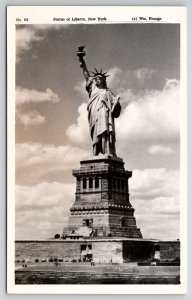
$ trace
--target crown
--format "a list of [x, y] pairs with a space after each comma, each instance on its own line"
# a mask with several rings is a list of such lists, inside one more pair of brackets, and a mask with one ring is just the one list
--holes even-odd
[[102, 69], [99, 71], [94, 67], [95, 71], [96, 72], [90, 71], [93, 75], [90, 76], [92, 77], [99, 76], [99, 75], [105, 78], [105, 79], [111, 75], [107, 75], [107, 72], [104, 72], [103, 74]]

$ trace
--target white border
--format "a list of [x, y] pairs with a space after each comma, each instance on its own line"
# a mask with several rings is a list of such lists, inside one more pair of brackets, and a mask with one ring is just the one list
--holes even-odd
[[[8, 293], [43, 294], [182, 294], [186, 292], [187, 284], [187, 280], [186, 276], [187, 270], [187, 243], [187, 225], [187, 166], [187, 108], [186, 81], [187, 57], [186, 48], [187, 44], [186, 7], [151, 7], [106, 6], [90, 6], [65, 6], [39, 7], [31, 6], [17, 6], [8, 8], [7, 13], [7, 50], [8, 62], [7, 66], [8, 76], [8, 104], [7, 108], [8, 114], [8, 128], [7, 132], [8, 138], [8, 145], [7, 158], [8, 184], [7, 188], [8, 194], [7, 216], [8, 220], [7, 229], [7, 256], [8, 260], [7, 271], [7, 289]], [[13, 167], [15, 163], [15, 66], [15, 35], [15, 24], [26, 24], [26, 22], [15, 22], [16, 18], [22, 19], [28, 17], [29, 21], [28, 24], [67, 24], [70, 22], [52, 22], [53, 17], [66, 17], [72, 16], [79, 17], [107, 17], [107, 22], [112, 23], [128, 22], [133, 23], [131, 19], [133, 16], [154, 17], [162, 17], [161, 23], [180, 23], [181, 27], [181, 103], [180, 109], [181, 133], [181, 169], [180, 173], [181, 181], [181, 244], [181, 285], [119, 285], [81, 285], [15, 285], [14, 280], [14, 271], [15, 249], [14, 245], [15, 219], [15, 170]], [[147, 23], [145, 21], [135, 22], [138, 23]], [[77, 24], [82, 22], [74, 22]]]

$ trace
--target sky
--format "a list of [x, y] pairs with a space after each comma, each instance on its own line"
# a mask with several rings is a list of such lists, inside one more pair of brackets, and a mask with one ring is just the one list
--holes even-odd
[[115, 95], [119, 95], [122, 108], [121, 116], [116, 121], [116, 140], [117, 156], [123, 158], [126, 170], [133, 171], [133, 177], [129, 180], [130, 200], [134, 208], [137, 225], [141, 230], [144, 238], [153, 238], [169, 240], [180, 238], [179, 226], [180, 218], [179, 179], [180, 135], [179, 112], [180, 88], [180, 29], [178, 24], [81, 24], [75, 25], [16, 25], [16, 191], [16, 239], [44, 239], [53, 237], [57, 233], [62, 233], [63, 229], [67, 224], [70, 209], [75, 199], [75, 179], [72, 175], [72, 170], [80, 167], [80, 160], [91, 155], [91, 142], [87, 117], [87, 106], [88, 96], [85, 90], [85, 84], [76, 53], [79, 45], [86, 45], [86, 54], [85, 59], [89, 70], [102, 69], [110, 74], [107, 83]]

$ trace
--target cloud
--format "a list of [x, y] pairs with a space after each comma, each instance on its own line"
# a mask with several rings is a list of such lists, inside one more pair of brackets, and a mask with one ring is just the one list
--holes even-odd
[[129, 88], [127, 89], [120, 89], [119, 92], [120, 98], [120, 102], [123, 107], [124, 107], [128, 106], [126, 105], [130, 103], [138, 100], [138, 95], [134, 94], [134, 92]]
[[160, 197], [174, 197], [178, 202], [179, 192], [179, 170], [168, 170], [164, 168], [157, 168], [159, 169], [153, 168], [155, 169], [134, 170], [132, 179], [130, 181], [130, 187], [132, 196], [136, 199], [145, 199], [149, 200]]
[[134, 170], [133, 175], [129, 183], [131, 199], [132, 204], [135, 209], [135, 214], [138, 226], [140, 227], [145, 238], [149, 238], [172, 239], [179, 238], [180, 216], [179, 218], [180, 210], [180, 203], [179, 196], [180, 192], [179, 175], [179, 170], [168, 170], [164, 168], [160, 168], [158, 169], [154, 169]]
[[161, 85], [158, 79], [158, 75], [157, 71], [152, 69], [146, 68], [139, 68], [141, 69], [123, 71], [123, 73], [121, 69], [114, 67], [116, 68], [112, 68], [112, 74], [113, 75], [108, 78], [108, 84], [115, 93], [119, 94], [121, 98], [121, 102], [123, 105], [123, 107], [127, 104], [133, 101], [137, 101], [138, 99], [139, 98], [146, 94], [146, 91], [158, 86]]
[[30, 50], [33, 42], [37, 42], [42, 40], [44, 38], [41, 36], [37, 35], [37, 32], [31, 27], [23, 27], [25, 28], [20, 28], [16, 30], [16, 62], [19, 63], [21, 59], [22, 54], [25, 52]]
[[45, 92], [34, 90], [35, 89], [30, 90], [25, 88], [17, 87], [16, 92], [16, 121], [24, 125], [26, 129], [27, 128], [31, 126], [36, 126], [41, 125], [46, 123], [46, 119], [44, 115], [43, 117], [38, 111], [34, 110], [26, 112], [23, 111], [23, 107], [25, 104], [36, 103], [42, 103], [47, 102], [54, 103], [58, 103], [60, 100], [57, 94], [55, 94], [52, 90], [48, 88]]
[[138, 70], [134, 71], [134, 74], [138, 80], [142, 83], [145, 83], [145, 81], [151, 79], [151, 78], [155, 71], [153, 69], [143, 68], [139, 68], [141, 69], [136, 69]]
[[46, 121], [45, 117], [41, 115], [35, 110], [31, 111], [27, 113], [22, 112], [22, 110], [18, 110], [17, 108], [16, 113], [16, 121], [20, 122], [22, 124], [27, 128], [31, 126], [38, 126], [46, 123]]
[[118, 87], [120, 83], [120, 79], [119, 75], [123, 72], [122, 71], [121, 69], [117, 67], [114, 67], [110, 69], [107, 72], [108, 76], [109, 75], [111, 76], [107, 77], [107, 85], [112, 87], [116, 88], [117, 85]]
[[42, 182], [32, 186], [26, 186], [16, 185], [16, 239], [40, 239], [49, 238], [53, 237], [56, 233], [62, 233], [63, 227], [67, 225], [67, 222], [69, 214], [69, 209], [72, 205], [75, 199], [75, 185], [58, 182]]
[[121, 143], [125, 143], [126, 140], [128, 145], [130, 141], [134, 142], [147, 141], [169, 141], [174, 140], [174, 141], [179, 139], [179, 130], [180, 126], [179, 121], [179, 82], [175, 80], [173, 85], [173, 81], [167, 80], [164, 89], [161, 91], [146, 91], [146, 94], [141, 98], [136, 101], [129, 103], [122, 113], [120, 117], [116, 123], [117, 134]]
[[34, 43], [40, 42], [45, 39], [45, 38], [47, 34], [48, 30], [58, 30], [62, 28], [63, 29], [69, 27], [69, 25], [67, 24], [61, 25], [57, 24], [53, 25], [49, 25], [41, 24], [43, 25], [37, 24], [39, 25], [28, 25], [24, 27], [23, 26], [21, 27], [17, 26], [16, 29], [16, 61], [18, 64], [21, 60], [23, 54], [31, 49]]
[[[84, 158], [88, 156], [87, 151], [74, 147], [68, 145], [62, 146], [47, 145], [36, 143], [27, 144], [29, 143], [24, 143], [22, 144], [16, 144], [16, 169], [17, 173], [16, 177], [18, 181], [31, 183], [32, 182], [38, 182], [44, 178], [50, 178], [54, 177], [55, 173], [62, 174], [69, 170], [79, 167], [79, 161]], [[60, 180], [62, 181], [63, 174]]]
[[144, 238], [149, 238], [167, 240], [180, 239], [180, 215], [179, 206], [176, 202], [174, 197], [160, 197], [158, 198], [154, 198], [153, 200], [149, 201], [138, 199], [132, 200], [132, 204], [135, 210], [135, 215], [138, 227], [140, 228]]
[[173, 153], [174, 153], [174, 151], [171, 147], [167, 146], [157, 145], [150, 145], [152, 146], [148, 147], [148, 152], [153, 155], [157, 155], [161, 154], [165, 155], [169, 155]]
[[32, 89], [30, 90], [25, 88], [19, 87], [17, 87], [16, 90], [16, 105], [19, 106], [20, 106], [24, 104], [34, 103], [49, 102], [54, 103], [58, 103], [60, 100], [57, 94], [54, 93], [51, 89], [47, 88], [45, 92], [43, 91], [39, 91]]
[[87, 105], [88, 104], [84, 103], [79, 106], [78, 111], [79, 115], [77, 119], [77, 123], [75, 125], [75, 123], [69, 126], [66, 131], [66, 134], [71, 142], [75, 145], [78, 145], [82, 147], [87, 149], [91, 149], [91, 139], [89, 131], [88, 116], [87, 109]]
[[88, 100], [88, 94], [86, 90], [86, 83], [84, 79], [84, 81], [80, 81], [75, 85], [74, 89], [79, 92], [82, 96], [87, 97]]
[[171, 214], [173, 215], [159, 214], [161, 215], [150, 213], [150, 206], [144, 203], [139, 203], [140, 206], [145, 206], [148, 208], [148, 212], [142, 214], [145, 214], [145, 220], [143, 215], [139, 214], [138, 216], [137, 211], [137, 209], [138, 205], [136, 201], [135, 204], [135, 209], [136, 207], [135, 213], [137, 222], [137, 226], [141, 229], [142, 234], [144, 238], [153, 239], [169, 240], [173, 240], [180, 239], [180, 222], [179, 215], [177, 215]]

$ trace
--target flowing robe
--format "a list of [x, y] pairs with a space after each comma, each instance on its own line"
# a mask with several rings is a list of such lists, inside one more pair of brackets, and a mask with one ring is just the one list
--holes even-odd
[[114, 119], [112, 115], [112, 111], [113, 107], [118, 100], [118, 98], [113, 95], [111, 91], [107, 88], [98, 88], [95, 83], [94, 79], [89, 79], [87, 82], [86, 89], [89, 94], [89, 99], [87, 107], [88, 113], [88, 118], [93, 147], [93, 155], [97, 155], [100, 153], [116, 156], [115, 145], [115, 128]]

